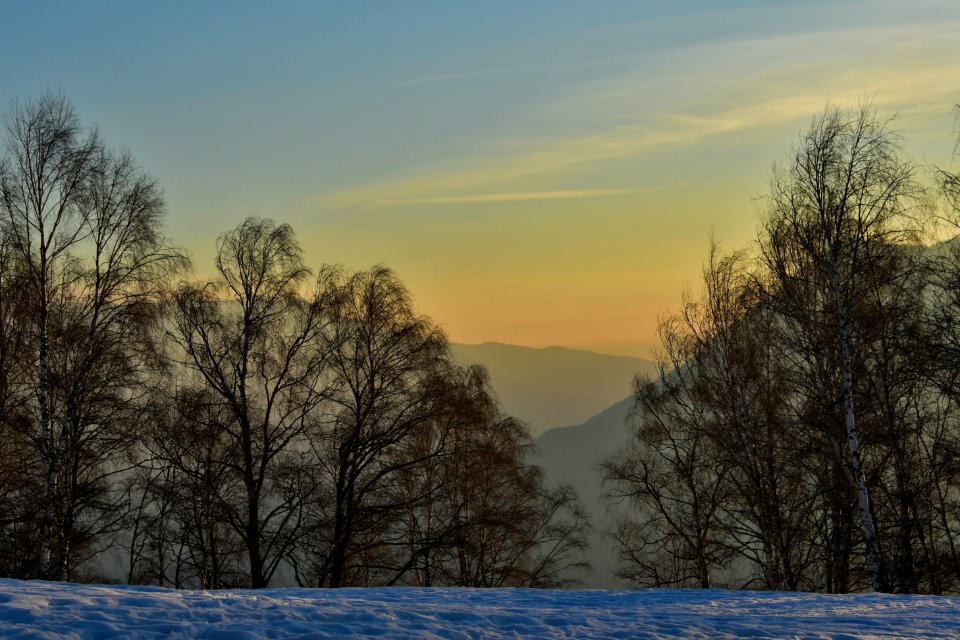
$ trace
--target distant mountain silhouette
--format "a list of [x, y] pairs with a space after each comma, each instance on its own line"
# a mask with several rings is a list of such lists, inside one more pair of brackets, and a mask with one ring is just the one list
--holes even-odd
[[640, 358], [610, 355], [561, 347], [531, 348], [492, 342], [475, 345], [453, 344], [451, 350], [455, 359], [464, 364], [482, 364], [488, 369], [492, 383], [506, 412], [528, 422], [534, 438], [552, 428], [580, 424], [630, 393], [634, 376], [639, 372], [654, 373], [655, 365], [651, 362]]
[[585, 576], [585, 586], [596, 588], [608, 588], [624, 586], [615, 576], [617, 551], [615, 542], [603, 533], [607, 527], [605, 506], [602, 500], [602, 477], [598, 466], [606, 457], [620, 449], [627, 441], [629, 436], [626, 421], [633, 402], [633, 397], [626, 397], [578, 426], [550, 429], [536, 440], [541, 455], [535, 462], [543, 467], [549, 485], [571, 484], [576, 490], [583, 505], [589, 513], [594, 530], [589, 537], [591, 548], [587, 558], [593, 566], [593, 572]]
[[534, 463], [543, 466], [549, 485], [572, 484], [589, 513], [594, 530], [589, 539], [591, 547], [588, 557], [594, 570], [585, 576], [585, 586], [599, 588], [625, 586], [616, 579], [616, 544], [603, 533], [607, 527], [599, 464], [627, 441], [629, 433], [625, 424], [633, 400], [631, 394], [633, 377], [638, 373], [657, 374], [654, 362], [634, 357], [606, 355], [588, 351], [554, 347], [540, 349], [489, 342], [477, 345], [452, 344], [451, 350], [455, 359], [463, 364], [479, 363], [487, 367], [495, 390], [505, 411], [528, 422], [540, 451]]

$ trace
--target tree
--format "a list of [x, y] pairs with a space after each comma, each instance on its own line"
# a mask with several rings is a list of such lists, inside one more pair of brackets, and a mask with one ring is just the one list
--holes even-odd
[[40, 538], [39, 568], [42, 576], [51, 577], [50, 556], [58, 494], [57, 484], [61, 455], [66, 445], [68, 424], [65, 418], [55, 422], [50, 394], [49, 318], [52, 304], [69, 281], [66, 272], [68, 252], [83, 236], [84, 209], [83, 187], [92, 170], [99, 141], [95, 133], [85, 137], [72, 107], [64, 97], [48, 95], [35, 102], [16, 102], [5, 120], [7, 132], [6, 155], [0, 173], [0, 188], [3, 198], [5, 235], [24, 266], [36, 295], [31, 315], [37, 331], [35, 344], [37, 395], [33, 418], [39, 428], [37, 438], [46, 477], [43, 528]]
[[[408, 541], [408, 560], [400, 566], [411, 574], [405, 579], [420, 586], [447, 585], [478, 587], [520, 586], [533, 587], [555, 587], [575, 583], [572, 572], [585, 567], [579, 556], [585, 545], [586, 517], [571, 487], [546, 488], [541, 468], [530, 463], [534, 446], [525, 424], [502, 413], [495, 399], [486, 370], [476, 365], [466, 368], [452, 365], [445, 375], [444, 410], [410, 442], [411, 450], [403, 456], [421, 460], [417, 465], [403, 469], [396, 503], [403, 506], [396, 519], [401, 540]], [[439, 455], [426, 459], [423, 454], [436, 448], [442, 442]]]
[[702, 301], [685, 303], [682, 313], [682, 332], [694, 341], [694, 356], [683, 363], [694, 383], [689, 401], [704, 408], [704, 420], [698, 425], [710, 443], [709, 454], [724, 462], [727, 501], [722, 504], [722, 525], [729, 548], [742, 560], [747, 561], [752, 575], [748, 585], [760, 584], [766, 588], [795, 590], [812, 587], [811, 569], [816, 553], [810, 525], [816, 502], [816, 490], [807, 471], [808, 445], [792, 424], [788, 358], [779, 339], [777, 319], [765, 303], [756, 268], [745, 250], [724, 255], [712, 244], [704, 272], [704, 293]]
[[182, 284], [173, 299], [173, 325], [169, 335], [180, 351], [179, 361], [221, 401], [231, 417], [220, 424], [236, 451], [236, 458], [226, 458], [242, 489], [242, 495], [223, 500], [231, 526], [241, 535], [246, 550], [252, 588], [265, 588], [299, 533], [298, 522], [306, 496], [300, 483], [310, 475], [301, 472], [306, 462], [306, 438], [324, 387], [324, 351], [319, 347], [326, 327], [322, 294], [329, 272], [322, 272], [309, 299], [298, 295], [309, 274], [290, 226], [250, 217], [233, 230], [221, 235], [217, 242], [216, 268], [220, 279], [203, 284]]
[[[139, 410], [140, 391], [159, 362], [153, 357], [151, 328], [156, 324], [159, 298], [170, 276], [187, 262], [184, 256], [161, 234], [163, 203], [157, 182], [140, 170], [129, 154], [106, 150], [95, 131], [85, 131], [66, 97], [48, 94], [35, 101], [15, 102], [6, 118], [6, 156], [0, 169], [3, 233], [29, 288], [29, 314], [23, 318], [31, 332], [29, 431], [39, 451], [45, 479], [44, 514], [40, 539], [39, 572], [47, 578], [69, 579], [75, 542], [90, 543], [101, 530], [113, 528], [118, 504], [110, 502], [108, 477], [115, 472], [119, 452], [132, 443], [124, 428], [132, 425]], [[51, 565], [52, 549], [58, 553], [57, 569]]]
[[637, 378], [633, 414], [634, 428], [629, 448], [607, 460], [603, 466], [609, 499], [615, 503], [626, 501], [632, 509], [621, 514], [614, 533], [626, 562], [620, 576], [646, 586], [715, 586], [715, 573], [739, 553], [747, 557], [758, 539], [765, 543], [759, 562], [777, 561], [773, 541], [781, 531], [771, 529], [772, 518], [757, 517], [758, 513], [781, 510], [780, 495], [763, 495], [782, 478], [771, 469], [768, 450], [776, 446], [777, 404], [783, 397], [765, 366], [765, 343], [752, 334], [758, 325], [751, 322], [750, 313], [756, 313], [742, 254], [722, 257], [713, 244], [704, 274], [705, 296], [697, 301], [685, 295], [681, 313], [661, 319], [659, 330], [662, 345], [658, 381]]
[[438, 371], [445, 366], [446, 346], [445, 335], [426, 318], [414, 312], [408, 291], [391, 270], [381, 266], [330, 280], [327, 310], [329, 325], [320, 336], [321, 349], [328, 359], [330, 388], [325, 393], [324, 427], [312, 444], [330, 492], [327, 534], [314, 571], [318, 585], [345, 586], [351, 566], [358, 558], [382, 543], [371, 531], [394, 514], [395, 506], [387, 499], [389, 486], [399, 478], [399, 471], [439, 455], [442, 441], [411, 459], [395, 455], [421, 426], [441, 412], [433, 390]]
[[[960, 246], [955, 237], [936, 246], [930, 261], [929, 312], [926, 316], [925, 348], [918, 350], [927, 363], [923, 374], [930, 387], [925, 390], [928, 401], [915, 403], [927, 418], [925, 431], [919, 443], [925, 463], [923, 469], [928, 479], [927, 491], [920, 495], [932, 514], [928, 537], [928, 555], [935, 566], [931, 587], [934, 593], [956, 588], [960, 575], [960, 551], [956, 543], [960, 528], [960, 504], [957, 500], [960, 471], [956, 462], [960, 447], [960, 427], [957, 423], [956, 405], [960, 400]], [[947, 168], [937, 168], [936, 173], [946, 210], [944, 218], [955, 227], [960, 222], [960, 173]], [[954, 158], [960, 157], [960, 135], [954, 145]], [[960, 105], [956, 105], [954, 111], [956, 122], [960, 125]]]
[[24, 275], [12, 253], [12, 248], [0, 237], [0, 572], [6, 576], [25, 578], [36, 575], [37, 557], [23, 553], [23, 549], [39, 547], [36, 505], [42, 504], [43, 488], [32, 471], [42, 464], [29, 438], [27, 425], [29, 406], [27, 394], [29, 368], [23, 365], [30, 358], [29, 339], [21, 329], [29, 315]]
[[240, 464], [239, 451], [226, 426], [233, 420], [229, 408], [208, 387], [187, 387], [178, 388], [172, 398], [156, 398], [143, 431], [143, 438], [148, 454], [132, 487], [139, 501], [131, 519], [129, 581], [208, 589], [242, 586], [246, 581], [243, 559], [244, 547], [239, 535], [230, 525], [228, 506], [231, 497], [243, 494], [239, 476], [233, 470]]
[[[628, 561], [624, 575], [645, 584], [708, 584], [716, 568], [726, 565], [727, 575], [769, 588], [841, 590], [861, 589], [866, 574], [875, 590], [942, 592], [956, 583], [956, 477], [957, 425], [952, 413], [957, 397], [957, 260], [947, 244], [928, 251], [918, 243], [928, 200], [911, 163], [903, 159], [897, 136], [866, 106], [852, 112], [828, 107], [786, 160], [775, 167], [761, 227], [758, 262], [743, 252], [720, 258], [712, 249], [702, 299], [684, 302], [681, 313], [660, 323], [664, 352], [660, 380], [638, 386], [634, 438], [631, 447], [606, 465], [611, 496], [632, 503], [616, 532]], [[941, 175], [949, 203], [950, 182]]]
[[864, 470], [854, 402], [854, 360], [857, 347], [858, 301], [863, 298], [868, 273], [884, 260], [891, 247], [908, 236], [911, 230], [910, 217], [918, 191], [912, 165], [902, 160], [897, 138], [867, 104], [852, 113], [828, 106], [823, 114], [815, 118], [794, 153], [774, 171], [761, 242], [763, 258], [777, 286], [775, 296], [785, 316], [799, 320], [806, 331], [825, 325], [834, 344], [843, 420], [872, 586], [877, 591], [886, 590], [877, 533]]

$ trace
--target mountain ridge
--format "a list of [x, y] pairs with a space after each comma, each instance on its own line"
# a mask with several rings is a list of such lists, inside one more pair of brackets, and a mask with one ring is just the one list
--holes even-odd
[[599, 464], [629, 441], [628, 421], [634, 400], [631, 394], [580, 424], [550, 429], [535, 439], [539, 452], [535, 462], [543, 468], [547, 482], [551, 485], [569, 484], [575, 489], [583, 507], [587, 510], [592, 528], [587, 537], [590, 548], [586, 556], [592, 567], [592, 572], [584, 578], [585, 586], [592, 588], [621, 588], [626, 586], [616, 575], [618, 549], [615, 541], [605, 533], [608, 527], [606, 503], [603, 499], [602, 475]]
[[653, 373], [656, 366], [650, 361], [632, 356], [603, 354], [598, 352], [557, 346], [539, 348], [514, 345], [497, 342], [485, 342], [477, 344], [452, 343], [450, 349], [455, 359], [463, 365], [480, 364], [487, 368], [493, 388], [505, 412], [526, 422], [534, 438], [553, 428], [581, 424], [617, 402], [632, 391], [633, 378], [639, 373]]
[[638, 374], [657, 375], [657, 368], [653, 362], [630, 356], [605, 354], [559, 346], [535, 348], [490, 341], [472, 345], [453, 343], [450, 348], [454, 358], [462, 364], [478, 363], [487, 367], [493, 387], [506, 413], [527, 421], [538, 450], [531, 461], [543, 468], [547, 483], [552, 486], [570, 484], [576, 491], [593, 527], [586, 537], [590, 547], [586, 555], [594, 570], [582, 577], [585, 586], [593, 588], [611, 588], [627, 586], [615, 576], [618, 562], [616, 542], [605, 533], [608, 528], [606, 505], [603, 499], [602, 476], [599, 465], [629, 440], [627, 422], [633, 403], [633, 379]]
[[535, 347], [524, 345], [519, 345], [497, 341], [485, 341], [477, 343], [454, 342], [450, 343], [453, 346], [472, 348], [477, 347], [486, 347], [497, 348], [502, 347], [517, 350], [535, 352], [571, 352], [581, 354], [587, 354], [609, 358], [627, 360], [641, 360], [646, 361], [646, 359], [625, 354], [616, 354], [603, 352], [590, 349], [574, 347], [569, 347], [561, 345], [550, 345], [543, 347]]

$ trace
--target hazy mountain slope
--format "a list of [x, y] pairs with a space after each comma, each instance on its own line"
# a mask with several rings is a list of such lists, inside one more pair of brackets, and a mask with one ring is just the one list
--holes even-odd
[[528, 422], [535, 437], [551, 428], [580, 424], [622, 398], [631, 391], [633, 377], [639, 372], [654, 372], [653, 362], [634, 357], [606, 355], [593, 352], [556, 347], [537, 349], [489, 342], [477, 345], [452, 344], [451, 349], [454, 357], [463, 364], [480, 363], [488, 369], [494, 387], [505, 411]]
[[593, 352], [556, 347], [538, 349], [495, 343], [477, 345], [451, 345], [454, 357], [463, 364], [479, 363], [487, 367], [494, 387], [506, 412], [528, 421], [541, 453], [535, 462], [543, 467], [550, 484], [572, 483], [590, 515], [594, 530], [590, 537], [591, 549], [589, 558], [595, 570], [587, 577], [586, 586], [610, 588], [619, 584], [615, 577], [615, 544], [602, 533], [606, 528], [599, 463], [623, 444], [628, 436], [625, 420], [632, 404], [632, 380], [637, 373], [655, 373], [655, 363], [635, 357], [605, 355]]
[[542, 455], [537, 461], [545, 470], [548, 482], [552, 485], [564, 483], [573, 485], [590, 516], [594, 531], [590, 537], [591, 551], [588, 558], [595, 569], [587, 578], [586, 586], [601, 588], [621, 586], [615, 577], [616, 553], [615, 543], [602, 533], [606, 528], [605, 507], [601, 498], [602, 486], [599, 464], [609, 455], [618, 450], [627, 441], [629, 433], [625, 423], [633, 401], [629, 396], [578, 426], [551, 429], [536, 439]]

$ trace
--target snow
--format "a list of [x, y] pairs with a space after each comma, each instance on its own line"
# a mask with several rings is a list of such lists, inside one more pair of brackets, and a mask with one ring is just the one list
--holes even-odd
[[960, 598], [869, 594], [841, 595], [689, 590], [600, 590], [452, 589], [392, 588], [327, 590], [281, 589], [254, 591], [176, 591], [149, 587], [88, 585], [0, 580], [0, 639], [202, 638], [212, 640], [377, 637], [408, 638], [791, 638], [960, 638]]

